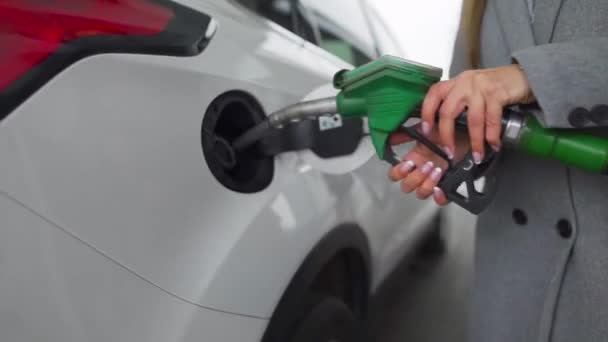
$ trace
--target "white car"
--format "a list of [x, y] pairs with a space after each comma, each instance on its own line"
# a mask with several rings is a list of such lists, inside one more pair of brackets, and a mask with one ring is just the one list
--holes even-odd
[[231, 141], [269, 113], [292, 103], [336, 93], [329, 84], [337, 70], [353, 67], [385, 53], [401, 54], [375, 12], [364, 1], [346, 0], [78, 0], [8, 0], [0, 3], [0, 302], [0, 340], [10, 342], [240, 342], [353, 341], [364, 318], [367, 300], [412, 247], [436, 225], [439, 210], [433, 203], [402, 195], [398, 185], [387, 181], [388, 164], [377, 159], [359, 121], [313, 121], [314, 144], [289, 143], [291, 134], [276, 135], [276, 142], [236, 156], [236, 167], [220, 163], [221, 141]]

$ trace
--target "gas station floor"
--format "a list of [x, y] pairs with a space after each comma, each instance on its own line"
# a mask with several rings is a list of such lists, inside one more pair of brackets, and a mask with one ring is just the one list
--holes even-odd
[[370, 341], [383, 342], [401, 342], [405, 341], [422, 342], [434, 342], [439, 341], [462, 342], [466, 341], [466, 325], [467, 307], [472, 270], [475, 217], [455, 207], [451, 207], [446, 210], [446, 219], [443, 226], [447, 250], [442, 255], [424, 259], [417, 259], [404, 263], [381, 289], [375, 299], [371, 309], [370, 324], [369, 330], [372, 336]]

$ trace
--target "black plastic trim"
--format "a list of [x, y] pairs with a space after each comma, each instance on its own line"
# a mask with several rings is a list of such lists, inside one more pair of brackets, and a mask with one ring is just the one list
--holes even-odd
[[[264, 190], [271, 184], [274, 177], [274, 157], [261, 155], [253, 151], [244, 150], [234, 155], [235, 165], [229, 165], [218, 159], [216, 144], [218, 138], [225, 140], [227, 144], [232, 145], [235, 139], [248, 129], [263, 121], [266, 117], [264, 110], [258, 101], [248, 93], [242, 91], [234, 90], [222, 94], [215, 98], [209, 105], [203, 117], [201, 132], [201, 140], [203, 156], [206, 164], [210, 171], [218, 182], [230, 190], [241, 193], [254, 193]], [[221, 131], [227, 128], [223, 123], [231, 122], [230, 128], [239, 128], [230, 134]], [[236, 111], [230, 110], [230, 108], [239, 109]]]
[[168, 24], [164, 31], [154, 36], [138, 36], [104, 35], [81, 38], [63, 45], [54, 53], [13, 83], [7, 89], [0, 93], [0, 121], [7, 117], [13, 110], [59, 73], [77, 61], [93, 55], [112, 53], [125, 53], [159, 55], [176, 56], [192, 56], [200, 54], [207, 46], [212, 37], [207, 37], [206, 34], [212, 21], [212, 17], [169, 0], [150, 0], [173, 10], [174, 16]]
[[319, 127], [319, 120], [302, 120], [285, 124], [279, 129], [274, 130], [259, 142], [259, 149], [262, 154], [268, 156], [275, 156], [282, 153], [292, 151], [297, 151], [309, 149], [321, 158], [326, 159], [343, 156], [350, 155], [355, 152], [361, 141], [364, 136], [363, 129], [363, 121], [359, 118], [343, 119], [342, 126], [322, 131]]
[[361, 308], [355, 308], [355, 314], [363, 317], [369, 294], [369, 285], [371, 273], [371, 257], [367, 238], [360, 227], [354, 224], [343, 224], [328, 233], [315, 247], [308, 255], [292, 279], [275, 310], [261, 342], [284, 342], [292, 331], [295, 323], [293, 319], [294, 314], [301, 306], [316, 278], [326, 265], [336, 256], [345, 251], [353, 252], [363, 259], [365, 270], [364, 275], [352, 275], [357, 278], [350, 280], [353, 284], [358, 285], [358, 291], [362, 301]]

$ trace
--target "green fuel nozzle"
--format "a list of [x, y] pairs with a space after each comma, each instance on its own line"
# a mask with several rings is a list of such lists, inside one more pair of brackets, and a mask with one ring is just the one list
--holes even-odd
[[[442, 69], [390, 56], [385, 56], [357, 68], [338, 72], [334, 78], [334, 87], [340, 91], [336, 97], [300, 103], [285, 108], [268, 116], [266, 120], [250, 130], [234, 141], [232, 146], [235, 152], [243, 151], [270, 132], [289, 122], [326, 115], [340, 114], [344, 118], [354, 117], [367, 118], [369, 133], [378, 157], [394, 165], [400, 162], [392, 149], [389, 140], [391, 134], [401, 130], [446, 160], [448, 167], [439, 184], [449, 200], [475, 214], [479, 213], [489, 205], [495, 193], [497, 154], [487, 145], [485, 160], [477, 165], [470, 150], [461, 161], [454, 164], [441, 149], [414, 128], [405, 126], [408, 119], [418, 115], [420, 106], [430, 87], [441, 79]], [[502, 136], [504, 144], [540, 158], [559, 160], [566, 165], [597, 173], [608, 173], [608, 139], [572, 130], [544, 129], [531, 114], [524, 114], [507, 107], [503, 113]], [[466, 130], [466, 112], [456, 122], [461, 129]], [[475, 181], [485, 178], [483, 191], [476, 190]], [[465, 195], [458, 190], [464, 185], [466, 190]]]
[[391, 134], [399, 129], [414, 113], [424, 98], [429, 88], [441, 78], [442, 70], [431, 66], [425, 65], [391, 56], [384, 56], [352, 70], [344, 70], [337, 73], [333, 82], [336, 89], [341, 90], [336, 97], [300, 103], [289, 106], [269, 115], [267, 120], [252, 129], [236, 140], [233, 145], [236, 150], [243, 150], [261, 138], [273, 128], [277, 128], [290, 121], [316, 117], [327, 114], [332, 115], [338, 113], [345, 118], [366, 117], [368, 121], [369, 132], [378, 157], [394, 163], [393, 155], [387, 153], [388, 141]]
[[393, 157], [386, 154], [389, 136], [401, 127], [417, 109], [431, 86], [440, 80], [442, 73], [441, 69], [413, 62], [390, 56], [384, 56], [378, 59], [351, 71], [341, 71], [334, 76], [334, 86], [341, 91], [336, 98], [338, 113], [344, 117], [367, 117], [370, 135], [378, 157], [385, 160]]

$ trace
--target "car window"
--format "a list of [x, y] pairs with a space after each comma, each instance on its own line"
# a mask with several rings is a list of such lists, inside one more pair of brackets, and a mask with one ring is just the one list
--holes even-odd
[[313, 15], [319, 30], [319, 40], [318, 45], [322, 48], [351, 64], [357, 66], [366, 63], [375, 57], [375, 50], [374, 43], [360, 0], [299, 0], [309, 11]]
[[288, 30], [311, 42], [316, 43], [316, 39], [315, 32], [309, 18], [304, 13], [300, 8], [297, 0], [236, 0], [241, 4], [258, 14], [278, 24]]
[[384, 55], [389, 54], [395, 56], [405, 58], [404, 53], [399, 45], [395, 39], [395, 37], [390, 30], [379, 14], [376, 10], [370, 9], [369, 16], [371, 22], [373, 34], [374, 34], [380, 54]]

